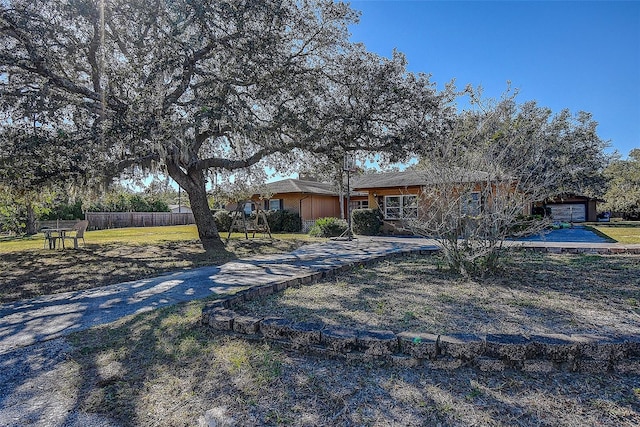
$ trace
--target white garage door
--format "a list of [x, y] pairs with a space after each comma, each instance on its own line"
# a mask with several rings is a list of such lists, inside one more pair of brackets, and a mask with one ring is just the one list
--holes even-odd
[[586, 204], [551, 204], [546, 206], [551, 209], [551, 215], [552, 219], [556, 221], [577, 222], [582, 222], [586, 221]]

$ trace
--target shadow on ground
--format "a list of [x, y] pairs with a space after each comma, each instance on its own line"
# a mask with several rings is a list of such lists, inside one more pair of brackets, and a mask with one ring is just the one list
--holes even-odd
[[640, 335], [640, 279], [636, 273], [640, 268], [640, 256], [561, 255], [515, 252], [501, 271], [483, 279], [465, 279], [442, 268], [443, 262], [439, 257], [413, 257], [379, 263], [368, 268], [356, 269], [337, 278], [275, 294], [262, 300], [246, 303], [237, 310], [241, 314], [282, 317], [301, 322], [308, 322], [366, 330], [390, 330], [396, 333], [407, 331], [441, 334], [455, 333], [488, 334], [536, 334], [545, 333], [621, 335], [632, 334]]
[[50, 361], [41, 360], [36, 352], [0, 356], [0, 365], [19, 364], [20, 370], [0, 384], [0, 424], [10, 426], [26, 425], [105, 426], [197, 425], [206, 415], [220, 423], [232, 420], [238, 425], [602, 425], [634, 425], [640, 421], [640, 406], [637, 376], [507, 372], [487, 373], [469, 369], [428, 371], [315, 358], [285, 352], [261, 342], [251, 342], [214, 332], [198, 324], [202, 303], [193, 302], [124, 319], [113, 324], [76, 334], [69, 338], [69, 346], [60, 339], [40, 347], [40, 352], [49, 353]]
[[156, 276], [166, 273], [204, 266], [219, 265], [238, 258], [258, 254], [288, 252], [301, 246], [306, 242], [291, 240], [266, 240], [262, 239], [246, 240], [235, 240], [231, 239], [223, 252], [205, 252], [198, 241], [184, 242], [168, 242], [157, 245], [145, 245], [131, 246], [114, 244], [96, 245], [89, 244], [84, 248], [77, 250], [28, 250], [3, 254], [0, 260], [0, 304], [39, 296], [71, 291], [89, 289]]

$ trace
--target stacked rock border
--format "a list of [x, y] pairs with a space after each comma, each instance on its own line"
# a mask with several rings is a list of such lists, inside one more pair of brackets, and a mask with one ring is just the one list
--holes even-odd
[[[437, 369], [454, 369], [464, 367], [474, 367], [484, 371], [501, 371], [509, 369], [517, 369], [532, 372], [548, 372], [561, 371], [599, 373], [603, 372], [640, 373], [640, 335], [620, 336], [543, 334], [529, 336], [506, 334], [490, 334], [483, 336], [468, 334], [439, 335], [406, 331], [398, 333], [382, 330], [365, 330], [328, 326], [320, 323], [296, 322], [280, 317], [255, 317], [238, 314], [234, 310], [240, 308], [245, 302], [262, 298], [287, 289], [313, 283], [359, 266], [371, 264], [387, 258], [417, 253], [432, 254], [433, 250], [405, 250], [306, 274], [264, 285], [255, 286], [207, 303], [203, 309], [201, 323], [216, 330], [238, 335], [251, 340], [267, 340], [284, 348], [325, 357], [372, 362], [376, 361], [407, 367], [423, 367]], [[595, 253], [591, 250], [579, 253]]]

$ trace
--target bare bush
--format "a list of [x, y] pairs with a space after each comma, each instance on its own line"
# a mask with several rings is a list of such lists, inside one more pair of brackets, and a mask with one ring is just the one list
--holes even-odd
[[435, 238], [441, 245], [450, 268], [467, 276], [487, 273], [497, 268], [504, 240], [509, 237], [538, 233], [548, 225], [548, 220], [531, 216], [531, 202], [543, 200], [567, 191], [579, 192], [593, 183], [602, 167], [605, 157], [602, 153], [605, 143], [595, 134], [595, 124], [587, 113], [581, 113], [574, 119], [566, 111], [552, 117], [551, 111], [532, 102], [520, 105], [515, 102], [515, 94], [508, 92], [498, 101], [483, 101], [473, 89], [468, 89], [471, 101], [471, 109], [460, 114], [455, 121], [444, 143], [431, 146], [425, 145], [422, 160], [415, 171], [424, 176], [424, 185], [417, 217], [406, 221], [404, 225], [416, 234]]

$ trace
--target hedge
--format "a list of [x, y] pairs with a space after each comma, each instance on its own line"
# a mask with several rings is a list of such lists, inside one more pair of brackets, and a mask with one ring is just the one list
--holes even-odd
[[[280, 211], [271, 210], [273, 211], [266, 211], [265, 213], [269, 227], [272, 233], [291, 233], [300, 232], [302, 228], [302, 222], [300, 217], [297, 213], [284, 210]], [[218, 231], [229, 231], [233, 221], [232, 212], [225, 210], [212, 211]], [[255, 212], [249, 217], [247, 218], [247, 222], [256, 220]]]
[[293, 233], [300, 232], [302, 228], [302, 222], [300, 217], [297, 213], [284, 210], [271, 210], [266, 212], [267, 221], [269, 225], [271, 232], [276, 233]]
[[382, 217], [381, 212], [377, 209], [354, 209], [352, 212], [352, 225], [354, 234], [367, 235], [376, 235], [380, 234], [382, 224]]

